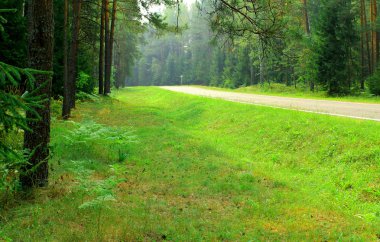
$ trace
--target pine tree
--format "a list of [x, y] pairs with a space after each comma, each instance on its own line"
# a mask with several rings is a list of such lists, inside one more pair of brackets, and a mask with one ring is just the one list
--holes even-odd
[[[43, 95], [45, 99], [41, 104], [41, 106], [36, 108], [37, 113], [41, 119], [37, 120], [32, 120], [35, 116], [35, 111], [26, 111], [26, 117], [28, 120], [28, 125], [29, 129], [26, 129], [24, 135], [24, 148], [32, 152], [29, 161], [28, 165], [23, 168], [23, 174], [20, 178], [23, 188], [30, 188], [34, 186], [43, 186], [47, 185], [48, 179], [48, 163], [49, 153], [50, 131], [50, 101], [52, 84], [52, 80], [51, 76], [45, 75], [35, 75], [35, 81], [36, 90], [29, 86], [29, 92], [37, 91], [34, 95], [39, 96]], [[54, 30], [53, 7], [53, 1], [30, 0], [28, 4], [29, 33], [28, 40], [28, 60], [30, 68], [47, 71], [52, 71], [53, 67], [53, 56]]]
[[[43, 108], [43, 97], [38, 94], [44, 86], [40, 86], [40, 88], [35, 88], [36, 81], [33, 75], [50, 75], [51, 73], [43, 71], [39, 71], [31, 69], [24, 69], [0, 62], [0, 86], [2, 87], [0, 90], [0, 137], [4, 137], [5, 134], [15, 130], [23, 129], [27, 131], [32, 131], [28, 125], [28, 121], [42, 120], [36, 109]], [[0, 168], [7, 170], [22, 170], [26, 163], [24, 157], [20, 152], [15, 150], [0, 139]], [[19, 95], [18, 92], [14, 92], [14, 90], [21, 91], [20, 87], [22, 83], [25, 83], [27, 88], [32, 91]], [[0, 15], [0, 34], [4, 34], [4, 28], [2, 24], [8, 21]], [[17, 11], [16, 9], [0, 9], [0, 13], [13, 13]], [[23, 115], [25, 112], [29, 113], [27, 117]], [[23, 173], [22, 176], [28, 175], [28, 173]]]
[[351, 10], [351, 0], [337, 0], [335, 1], [325, 1], [323, 7], [323, 12], [320, 19], [319, 34], [321, 40], [319, 48], [319, 55], [317, 63], [318, 67], [318, 82], [325, 86], [330, 95], [341, 94], [346, 94], [350, 92], [351, 78], [354, 72], [353, 68], [350, 63], [352, 49], [357, 39], [354, 23], [356, 18]]

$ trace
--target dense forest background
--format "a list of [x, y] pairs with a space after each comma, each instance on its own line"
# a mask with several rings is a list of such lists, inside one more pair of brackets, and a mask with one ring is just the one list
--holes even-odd
[[[232, 88], [267, 83], [280, 83], [302, 89], [323, 90], [333, 95], [357, 94], [366, 91], [376, 95], [380, 94], [380, 76], [377, 72], [379, 49], [377, 6], [376, 1], [355, 1], [341, 0], [333, 1], [313, 0], [303, 1], [278, 1], [269, 9], [262, 8], [256, 16], [249, 9], [244, 13], [231, 13], [220, 11], [217, 1], [204, 1], [191, 4], [169, 5], [163, 11], [161, 20], [158, 14], [140, 10], [145, 8], [135, 1], [119, 1], [115, 18], [114, 29], [111, 73], [109, 78], [113, 86], [198, 84]], [[83, 1], [78, 12], [80, 18], [77, 39], [73, 38], [75, 6], [71, 6], [66, 10], [69, 20], [65, 26], [64, 19], [65, 7], [64, 1], [54, 1], [55, 36], [53, 89], [53, 95], [56, 99], [64, 95], [64, 31], [68, 27], [68, 45], [78, 42], [76, 53], [76, 65], [75, 69], [76, 87], [80, 98], [86, 93], [94, 93], [99, 84], [99, 68], [106, 63], [100, 63], [99, 51], [101, 38], [99, 30], [102, 16], [99, 11], [100, 1]], [[6, 63], [13, 64], [23, 67], [27, 66], [26, 3], [21, 0], [4, 0], [0, 5], [0, 9], [15, 8], [17, 12], [5, 16], [9, 22], [5, 24], [0, 49], [0, 59]], [[274, 17], [266, 17], [272, 10]], [[261, 21], [251, 22], [254, 17]], [[111, 16], [112, 0], [109, 4]]]
[[[329, 1], [313, 0], [311, 1], [293, 1], [284, 6], [282, 18], [271, 36], [246, 34], [249, 30], [237, 34], [233, 31], [236, 26], [225, 20], [220, 23], [213, 14], [213, 4], [194, 4], [189, 7], [183, 5], [179, 8], [167, 8], [164, 12], [167, 23], [174, 25], [178, 22], [185, 27], [181, 33], [170, 33], [162, 36], [159, 31], [149, 28], [144, 32], [144, 44], [139, 45], [140, 58], [133, 68], [132, 75], [127, 76], [126, 85], [168, 85], [191, 84], [207, 85], [231, 88], [260, 84], [279, 83], [301, 89], [312, 90], [324, 90], [333, 95], [356, 94], [365, 91], [367, 86], [372, 94], [379, 94], [379, 80], [377, 72], [378, 50], [377, 11], [375, 2], [357, 1]], [[243, 21], [236, 17], [236, 22]]]

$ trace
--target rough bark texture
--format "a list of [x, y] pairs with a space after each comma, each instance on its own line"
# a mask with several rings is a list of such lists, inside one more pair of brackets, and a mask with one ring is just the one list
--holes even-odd
[[[36, 81], [35, 86], [40, 88], [36, 95], [43, 95], [47, 98], [42, 107], [36, 109], [41, 118], [37, 121], [30, 120], [28, 124], [31, 130], [26, 130], [24, 134], [24, 147], [32, 152], [29, 160], [29, 164], [23, 168], [23, 172], [20, 178], [21, 183], [24, 188], [30, 188], [34, 186], [45, 186], [48, 182], [48, 163], [50, 135], [50, 100], [52, 85], [52, 77], [49, 75], [35, 75]], [[28, 58], [29, 66], [34, 69], [52, 71], [53, 67], [53, 54], [54, 32], [53, 1], [49, 0], [30, 0], [28, 6], [29, 35], [28, 36]], [[26, 117], [30, 119], [35, 119], [33, 113], [27, 112]]]
[[100, 33], [100, 37], [99, 44], [100, 42], [99, 53], [99, 94], [104, 94], [104, 41], [105, 21], [105, 7], [106, 1], [104, 0], [102, 0], [101, 13], [101, 18]]
[[70, 48], [69, 63], [69, 77], [70, 103], [70, 108], [74, 108], [75, 106], [76, 92], [76, 88], [77, 66], [77, 61], [79, 40], [80, 20], [80, 16], [81, 6], [82, 0], [73, 0], [72, 2], [73, 16], [73, 23], [72, 36]]
[[107, 69], [108, 67], [106, 79], [105, 93], [108, 94], [112, 91], [110, 90], [111, 86], [111, 78], [112, 66], [113, 56], [114, 36], [115, 24], [116, 18], [117, 4], [117, 0], [113, 0], [113, 6], [111, 22], [111, 27], [109, 39], [109, 49], [107, 58], [108, 60], [108, 62]]
[[68, 80], [68, 41], [67, 33], [68, 23], [68, 0], [64, 0], [64, 52], [64, 64], [63, 62], [64, 68], [64, 93], [63, 97], [62, 114], [63, 119], [68, 119], [70, 116], [70, 109], [71, 111], [70, 104], [70, 97], [71, 99], [70, 86]]
[[110, 79], [107, 78], [111, 76], [110, 72], [111, 68], [108, 56], [109, 56], [110, 46], [110, 34], [109, 15], [109, 1], [107, 0], [105, 0], [105, 45], [105, 77], [104, 90], [104, 94], [108, 94], [107, 90], [110, 89]]

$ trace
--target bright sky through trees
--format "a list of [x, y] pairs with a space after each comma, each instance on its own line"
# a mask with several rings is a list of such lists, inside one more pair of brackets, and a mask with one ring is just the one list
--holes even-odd
[[[165, 6], [162, 4], [160, 5], [158, 5], [152, 6], [150, 10], [153, 12], [162, 12], [164, 10]], [[197, 1], [195, 0], [183, 0], [183, 4], [184, 2], [187, 6], [188, 7], [189, 7], [195, 2]]]

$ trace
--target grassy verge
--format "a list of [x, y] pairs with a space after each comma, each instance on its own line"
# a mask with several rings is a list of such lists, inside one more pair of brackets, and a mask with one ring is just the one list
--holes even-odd
[[73, 122], [54, 121], [52, 142], [54, 154], [51, 163], [53, 169], [49, 188], [36, 191], [34, 200], [21, 202], [0, 215], [0, 236], [26, 241], [51, 240], [70, 241], [121, 241], [172, 240], [176, 241], [203, 240], [209, 241], [218, 240], [351, 240], [374, 241], [380, 238], [380, 123], [261, 107], [186, 95], [153, 88], [129, 88], [115, 93], [115, 99], [104, 98], [94, 103], [82, 103], [75, 112]]
[[258, 85], [243, 87], [236, 89], [221, 88], [217, 87], [199, 86], [195, 86], [213, 90], [226, 91], [232, 92], [247, 93], [256, 94], [277, 96], [290, 97], [312, 99], [322, 99], [334, 101], [356, 102], [371, 103], [380, 103], [380, 97], [376, 96], [366, 93], [362, 93], [355, 96], [354, 95], [337, 97], [328, 96], [326, 92], [322, 91], [318, 91], [312, 92], [307, 89], [303, 88], [297, 88], [297, 89], [292, 86], [286, 86], [281, 84], [274, 83], [270, 85], [266, 84], [263, 86]]

